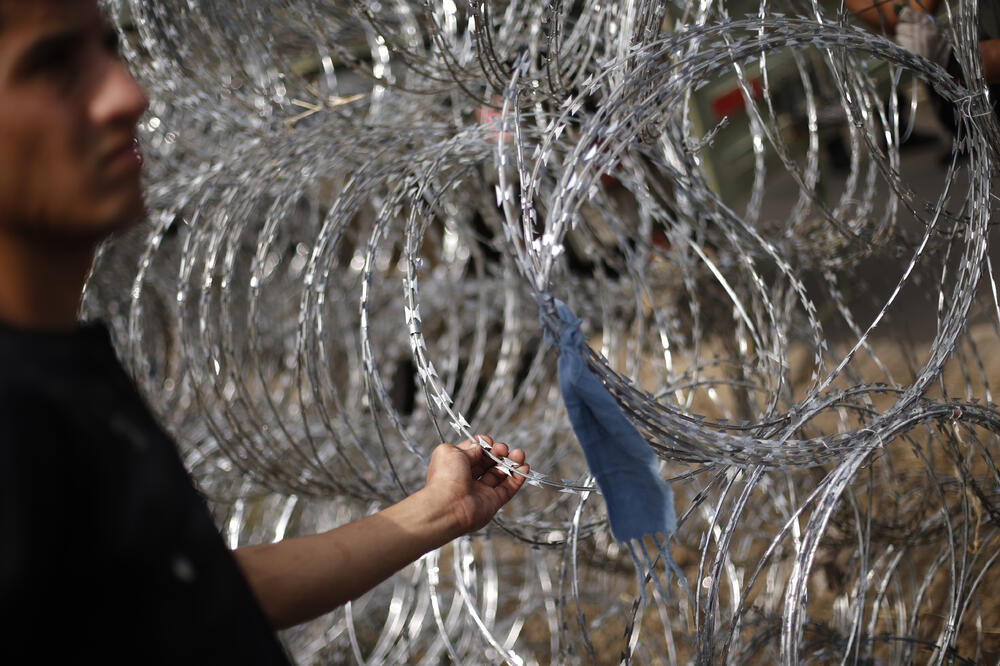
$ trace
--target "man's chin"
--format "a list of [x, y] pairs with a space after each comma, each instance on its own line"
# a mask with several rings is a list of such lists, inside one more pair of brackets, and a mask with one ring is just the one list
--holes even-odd
[[34, 238], [36, 242], [41, 242], [64, 246], [83, 245], [96, 245], [113, 237], [121, 235], [138, 225], [145, 217], [145, 207], [143, 201], [140, 199], [118, 210], [100, 215], [93, 215], [85, 219], [74, 220], [63, 219], [46, 223], [25, 225], [20, 227], [22, 233]]
[[121, 235], [136, 226], [145, 218], [146, 212], [145, 201], [140, 189], [129, 196], [113, 203], [118, 205], [109, 206], [101, 215], [96, 216], [91, 225], [80, 230], [84, 236], [88, 236], [91, 241], [100, 242], [114, 236]]
[[146, 217], [146, 209], [144, 200], [141, 198], [130, 209], [111, 224], [110, 228], [105, 237], [112, 237], [122, 235], [140, 224]]

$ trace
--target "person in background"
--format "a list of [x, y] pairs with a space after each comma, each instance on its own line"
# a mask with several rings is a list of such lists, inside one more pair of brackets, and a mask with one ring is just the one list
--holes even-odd
[[[142, 161], [135, 127], [148, 106], [145, 95], [118, 56], [115, 33], [94, 0], [0, 0], [0, 636], [0, 663], [279, 664], [288, 662], [274, 631], [315, 617], [359, 596], [413, 560], [460, 535], [483, 528], [523, 485], [524, 476], [506, 474], [472, 441], [436, 447], [429, 461], [424, 488], [381, 512], [329, 532], [231, 551], [223, 543], [169, 436], [158, 426], [116, 357], [103, 324], [77, 322], [82, 289], [98, 244], [143, 218]], [[483, 436], [495, 455], [508, 458], [526, 472], [525, 453]]]
[[[844, 0], [848, 9], [871, 28], [895, 37], [896, 42], [902, 47], [937, 63], [954, 74], [957, 70], [953, 50], [939, 24], [934, 17], [940, 5], [940, 0], [908, 0], [904, 2], [888, 2], [884, 0]], [[979, 48], [987, 84], [1000, 84], [1000, 9], [995, 2], [980, 2]]]
[[[900, 46], [941, 66], [956, 79], [962, 79], [962, 72], [951, 44], [934, 15], [939, 10], [940, 0], [907, 0], [903, 2], [888, 2], [884, 0], [844, 0], [846, 8], [872, 28], [892, 36]], [[1000, 89], [1000, 2], [980, 2], [979, 31], [979, 48], [985, 81], [991, 86], [991, 97], [996, 112], [998, 108]], [[955, 107], [930, 89], [930, 96], [939, 120], [954, 136], [958, 126]]]

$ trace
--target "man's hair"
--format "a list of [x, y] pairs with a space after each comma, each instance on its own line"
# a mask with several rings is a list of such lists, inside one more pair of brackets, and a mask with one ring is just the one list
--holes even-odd
[[0, 0], [0, 33], [2, 33], [5, 27], [9, 22], [10, 13], [11, 7], [17, 7], [19, 3], [23, 4], [23, 0], [17, 0], [16, 2], [12, 0]]
[[8, 22], [10, 0], [0, 0], [0, 34], [2, 34]]

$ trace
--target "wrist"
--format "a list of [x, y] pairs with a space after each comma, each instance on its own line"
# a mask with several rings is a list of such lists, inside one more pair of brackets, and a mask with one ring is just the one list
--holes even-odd
[[424, 487], [402, 501], [411, 505], [414, 515], [414, 522], [420, 525], [422, 531], [433, 539], [437, 548], [466, 533], [460, 517], [455, 509], [455, 503], [444, 497], [430, 488]]

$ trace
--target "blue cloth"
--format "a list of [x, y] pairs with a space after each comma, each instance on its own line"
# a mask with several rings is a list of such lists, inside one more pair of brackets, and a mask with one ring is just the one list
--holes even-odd
[[641, 579], [642, 567], [636, 551], [640, 548], [649, 572], [659, 588], [659, 579], [653, 572], [653, 563], [642, 541], [644, 537], [652, 537], [669, 572], [678, 570], [670, 557], [666, 541], [677, 530], [672, 491], [669, 485], [659, 474], [656, 456], [636, 429], [626, 418], [612, 395], [586, 365], [585, 358], [586, 349], [578, 319], [566, 304], [557, 300], [555, 305], [562, 326], [555, 344], [559, 347], [559, 382], [565, 406], [574, 431], [583, 449], [589, 467], [605, 499], [612, 533], [616, 539], [628, 547], [640, 576], [640, 588], [645, 596]]

